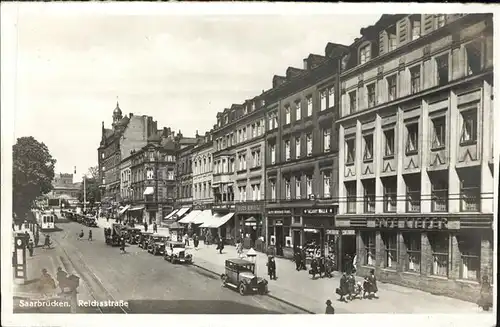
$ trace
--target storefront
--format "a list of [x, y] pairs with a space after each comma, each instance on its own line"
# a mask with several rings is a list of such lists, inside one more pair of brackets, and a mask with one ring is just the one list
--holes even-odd
[[258, 251], [262, 252], [265, 251], [265, 246], [264, 203], [246, 203], [237, 203], [235, 206], [235, 216], [234, 221], [235, 235], [243, 239], [244, 248], [253, 248]]
[[267, 209], [267, 231], [269, 244], [273, 249], [276, 256], [281, 256], [291, 258], [293, 257], [293, 249], [294, 243], [292, 237], [291, 227], [292, 217], [292, 209]]
[[144, 205], [137, 205], [139, 206], [134, 206], [130, 207], [127, 211], [128, 218], [129, 220], [133, 220], [136, 224], [142, 224], [144, 221], [143, 217], [144, 213], [144, 209], [145, 209]]

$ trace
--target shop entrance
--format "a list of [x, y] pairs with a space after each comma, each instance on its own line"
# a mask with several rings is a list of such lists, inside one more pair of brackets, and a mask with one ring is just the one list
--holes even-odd
[[275, 226], [276, 236], [275, 234], [276, 246], [276, 255], [281, 256], [283, 256], [283, 249], [284, 243], [283, 245], [284, 240], [283, 231], [283, 226]]
[[300, 230], [294, 230], [293, 233], [293, 241], [292, 241], [294, 246], [300, 246], [302, 245], [300, 241]]
[[353, 259], [356, 254], [356, 235], [341, 235], [341, 243], [342, 251], [340, 252], [342, 257], [340, 258], [341, 262], [341, 267], [343, 272], [348, 272], [352, 270]]

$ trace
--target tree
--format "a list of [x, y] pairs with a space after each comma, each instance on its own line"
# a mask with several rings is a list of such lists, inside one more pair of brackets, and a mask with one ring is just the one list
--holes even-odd
[[[92, 209], [95, 203], [96, 202], [100, 202], [100, 191], [99, 187], [98, 180], [94, 178], [86, 178], [85, 182], [86, 190], [86, 199], [88, 203], [89, 201], [89, 209]], [[82, 182], [78, 196], [79, 201], [83, 203], [84, 201], [84, 185]]]
[[53, 189], [52, 182], [54, 178], [54, 169], [56, 161], [51, 155], [46, 145], [37, 141], [33, 136], [23, 137], [17, 139], [17, 143], [13, 147], [13, 211], [19, 219], [23, 219], [32, 207], [36, 198], [49, 192]]
[[88, 174], [91, 176], [89, 177], [97, 180], [99, 179], [99, 171], [98, 166], [93, 166], [88, 169]]

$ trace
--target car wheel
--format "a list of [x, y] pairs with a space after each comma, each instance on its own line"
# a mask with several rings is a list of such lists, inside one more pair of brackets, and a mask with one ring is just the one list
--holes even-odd
[[246, 289], [246, 288], [245, 284], [241, 283], [240, 282], [239, 289], [238, 287], [240, 295], [245, 295]]

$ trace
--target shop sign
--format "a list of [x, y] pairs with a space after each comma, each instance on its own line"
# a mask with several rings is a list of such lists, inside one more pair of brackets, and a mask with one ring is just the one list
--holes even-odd
[[319, 230], [317, 229], [311, 229], [308, 228], [304, 229], [304, 232], [317, 233], [319, 233]]
[[268, 210], [268, 215], [291, 215], [291, 210], [289, 209], [281, 209], [277, 210]]
[[332, 214], [334, 213], [333, 208], [311, 208], [307, 209], [303, 209], [303, 214], [307, 215], [318, 214]]
[[373, 223], [370, 223], [368, 227], [383, 228], [397, 228], [420, 229], [448, 229], [448, 222], [447, 218], [420, 218], [378, 218], [374, 219]]
[[234, 209], [234, 205], [228, 204], [220, 204], [218, 205], [214, 205], [213, 204], [212, 209], [224, 209], [229, 210]]
[[243, 212], [241, 213], [248, 212], [262, 212], [263, 210], [263, 206], [260, 204], [236, 204], [235, 209], [236, 212]]
[[283, 226], [283, 221], [281, 220], [276, 220], [275, 222], [275, 226]]
[[343, 230], [341, 231], [342, 235], [355, 235], [355, 230]]
[[339, 235], [339, 230], [326, 230], [326, 234], [329, 235]]

